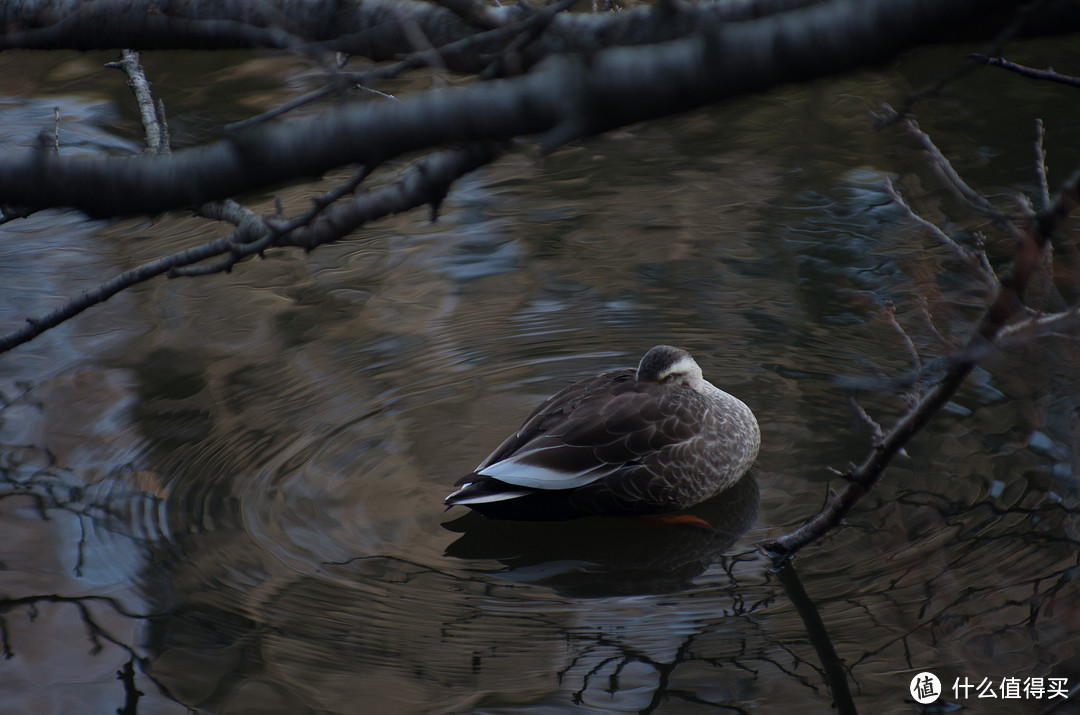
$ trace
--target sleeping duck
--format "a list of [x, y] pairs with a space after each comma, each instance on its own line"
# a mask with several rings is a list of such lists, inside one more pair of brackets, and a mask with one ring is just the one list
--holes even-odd
[[457, 482], [458, 488], [444, 499], [447, 506], [463, 505], [495, 519], [562, 520], [592, 515], [650, 515], [686, 509], [735, 484], [754, 463], [760, 444], [760, 431], [753, 413], [742, 401], [710, 384], [689, 352], [661, 344], [647, 351], [637, 367], [614, 370], [579, 381], [547, 399], [529, 416], [521, 427], [501, 444], [473, 472]]

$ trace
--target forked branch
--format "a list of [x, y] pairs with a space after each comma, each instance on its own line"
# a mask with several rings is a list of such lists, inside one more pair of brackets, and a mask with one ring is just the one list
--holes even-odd
[[[0, 354], [20, 345], [128, 288], [162, 275], [172, 278], [204, 276], [229, 271], [240, 262], [273, 247], [298, 247], [308, 251], [346, 236], [367, 222], [427, 204], [436, 209], [446, 195], [452, 183], [465, 174], [493, 160], [502, 151], [494, 143], [472, 142], [457, 148], [431, 154], [400, 175], [398, 179], [373, 190], [353, 195], [373, 168], [365, 166], [351, 178], [314, 199], [309, 209], [290, 219], [263, 217], [230, 199], [203, 203], [196, 212], [205, 218], [227, 222], [237, 227], [229, 235], [189, 249], [158, 258], [126, 271], [75, 297], [45, 315], [28, 318], [20, 328], [0, 337]], [[146, 139], [146, 154], [167, 154], [170, 150], [163, 106], [155, 104], [137, 52], [125, 50], [121, 61], [109, 64], [126, 72], [138, 105]]]
[[[1052, 240], [1065, 222], [1069, 208], [1077, 203], [1077, 182], [1075, 173], [1044, 209], [1020, 225], [1009, 218], [1010, 226], [1004, 230], [1017, 239], [1011, 268], [999, 278], [980, 254], [961, 247], [954, 239], [936, 227], [928, 227], [934, 234], [959, 251], [975, 274], [985, 281], [993, 280], [994, 292], [985, 313], [963, 345], [950, 356], [943, 374], [883, 435], [877, 432], [870, 450], [860, 463], [844, 475], [848, 484], [828, 502], [823, 510], [794, 530], [764, 545], [764, 549], [778, 559], [789, 557], [838, 526], [861, 498], [873, 488], [893, 458], [934, 416], [952, 398], [981, 357], [991, 348], [1025, 335], [1041, 335], [1055, 330], [1074, 329], [1079, 318], [1076, 307], [1053, 315], [1038, 314], [1026, 307], [1024, 299], [1029, 285], [1045, 268]], [[913, 126], [908, 128], [923, 144], [940, 174], [955, 187], [965, 185], [926, 135]], [[983, 197], [964, 195], [971, 206], [984, 209], [990, 206]], [[891, 192], [905, 213], [927, 226], [896, 193]], [[1004, 221], [1005, 215], [995, 210], [991, 214], [997, 223]]]

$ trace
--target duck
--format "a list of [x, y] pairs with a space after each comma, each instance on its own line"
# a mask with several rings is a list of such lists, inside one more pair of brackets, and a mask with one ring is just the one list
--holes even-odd
[[514, 433], [509, 436], [469, 474], [459, 480], [444, 502], [447, 508], [461, 505], [494, 519], [558, 521], [590, 516], [649, 516], [684, 510], [716, 495], [737, 483], [755, 462], [760, 446], [760, 427], [751, 409], [742, 401], [705, 380], [700, 366], [685, 349], [659, 344], [646, 352], [636, 367], [616, 369], [580, 380], [543, 401]]

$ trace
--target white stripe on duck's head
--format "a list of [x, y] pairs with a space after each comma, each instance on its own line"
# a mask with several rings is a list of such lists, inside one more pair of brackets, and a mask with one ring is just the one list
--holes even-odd
[[649, 350], [642, 358], [636, 370], [636, 381], [641, 382], [651, 382], [683, 385], [699, 392], [703, 392], [704, 380], [701, 368], [687, 351], [668, 345], [657, 345]]

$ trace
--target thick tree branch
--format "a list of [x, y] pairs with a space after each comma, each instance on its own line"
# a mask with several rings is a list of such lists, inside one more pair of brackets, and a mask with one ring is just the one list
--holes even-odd
[[[523, 3], [488, 8], [465, 0], [445, 0], [436, 4], [414, 0], [267, 0], [255, 4], [246, 0], [173, 0], [165, 5], [149, 0], [12, 0], [0, 5], [0, 26], [7, 29], [0, 37], [0, 49], [110, 49], [135, 46], [143, 50], [185, 48], [264, 48], [294, 49], [319, 47], [380, 61], [393, 59], [412, 50], [401, 21], [413, 22], [434, 45], [444, 50], [447, 65], [456, 71], [477, 72], [478, 53], [448, 52], [443, 46], [471, 37], [475, 31], [503, 27], [528, 14]], [[615, 15], [566, 15], [555, 21], [546, 41], [533, 49], [529, 65], [555, 52], [592, 53], [611, 46], [647, 44], [685, 37], [702, 27], [748, 20], [813, 4], [811, 0], [743, 0], [739, 2], [685, 4], [675, 13], [642, 7]], [[492, 52], [495, 45], [478, 48], [478, 52]]]
[[131, 215], [192, 206], [300, 177], [316, 175], [349, 163], [376, 164], [408, 152], [460, 142], [543, 134], [542, 148], [548, 152], [568, 141], [632, 123], [687, 110], [729, 97], [887, 60], [904, 49], [929, 40], [984, 13], [1013, 5], [1005, 0], [953, 0], [910, 0], [906, 2], [837, 0], [772, 17], [725, 25], [687, 39], [641, 48], [617, 48], [601, 52], [589, 59], [555, 56], [522, 77], [408, 96], [396, 103], [367, 103], [331, 109], [312, 120], [239, 132], [224, 141], [159, 157], [55, 159], [33, 150], [0, 158], [0, 203], [32, 207], [70, 206], [96, 216]]
[[[437, 205], [457, 178], [492, 160], [499, 153], [495, 147], [476, 144], [463, 149], [443, 152], [430, 157], [413, 167], [395, 182], [357, 196], [347, 202], [336, 202], [345, 192], [333, 193], [321, 202], [321, 206], [330, 208], [316, 221], [321, 211], [308, 212], [298, 223], [278, 225], [244, 210], [239, 228], [228, 236], [197, 247], [159, 258], [122, 273], [73, 299], [42, 317], [28, 319], [23, 327], [0, 338], [0, 353], [24, 343], [89, 308], [105, 301], [123, 290], [161, 275], [202, 275], [230, 270], [239, 260], [261, 253], [271, 246], [296, 246], [309, 250], [342, 237], [368, 221], [427, 204]], [[215, 258], [223, 259], [207, 266], [195, 265]], [[356, 184], [347, 184], [351, 190]]]
[[[411, 96], [398, 103], [365, 103], [330, 111], [300, 126], [276, 124], [236, 133], [234, 138], [164, 156], [90, 158], [83, 161], [62, 161], [36, 149], [0, 159], [0, 202], [14, 205], [75, 207], [95, 216], [131, 215], [194, 206], [301, 177], [317, 176], [336, 167], [349, 164], [377, 165], [409, 151], [485, 138], [506, 138], [519, 132], [536, 133], [556, 124], [559, 107], [537, 105], [530, 86], [504, 93], [500, 82], [490, 82], [464, 90], [445, 90]], [[32, 197], [30, 201], [17, 200], [24, 193]], [[545, 78], [529, 78], [532, 85]], [[32, 182], [32, 186], [17, 186], [21, 182]]]
[[[418, 25], [436, 47], [459, 40], [479, 29], [489, 29], [510, 23], [527, 11], [511, 2], [501, 7], [470, 7], [468, 0], [445, 0], [436, 4], [415, 0], [196, 0], [8, 0], [0, 5], [0, 49], [116, 49], [135, 46], [142, 50], [169, 49], [273, 48], [294, 49], [318, 47], [387, 61], [411, 50], [399, 20], [403, 13]], [[644, 6], [616, 14], [577, 14], [560, 17], [545, 40], [533, 48], [529, 64], [557, 52], [594, 53], [607, 47], [661, 42], [687, 36], [704, 28], [752, 20], [819, 4], [810, 0], [731, 0], [718, 3], [660, 3], [661, 7]], [[961, 25], [926, 26], [926, 30], [940, 37], [975, 39], [990, 37], [1002, 23], [996, 11], [1010, 12], [1023, 3], [983, 2], [984, 10]], [[1018, 31], [1046, 34], [1075, 30], [1080, 10], [1071, 0], [1042, 0], [1037, 14], [1027, 18]], [[475, 58], [462, 54], [447, 59], [447, 65], [456, 71], [476, 72]], [[892, 6], [914, 10], [919, 0], [889, 0]], [[957, 0], [939, 0], [938, 6], [958, 5]]]
[[409, 48], [398, 18], [405, 14], [429, 36], [444, 42], [460, 39], [472, 30], [450, 11], [428, 3], [405, 0], [365, 0], [361, 2], [339, 2], [335, 0], [268, 0], [262, 3], [245, 0], [175, 0], [165, 3], [142, 0], [10, 0], [0, 5], [0, 25], [5, 31], [0, 37], [0, 49], [110, 49], [133, 46], [145, 51], [154, 49], [297, 48], [320, 44], [330, 49], [368, 56], [374, 59], [390, 59]]
[[[22, 328], [0, 338], [0, 353], [28, 341], [94, 305], [105, 301], [120, 291], [164, 273], [171, 278], [200, 276], [230, 271], [235, 264], [253, 255], [259, 255], [272, 246], [302, 246], [307, 250], [338, 239], [358, 227], [365, 221], [412, 208], [425, 203], [437, 208], [454, 180], [495, 157], [499, 152], [497, 147], [474, 144], [463, 149], [434, 156], [418, 164], [396, 182], [345, 201], [371, 172], [366, 167], [352, 178], [314, 200], [312, 208], [290, 220], [263, 218], [231, 199], [203, 203], [197, 211], [206, 218], [232, 223], [238, 228], [229, 236], [149, 262], [126, 272], [73, 299], [43, 317], [28, 319]], [[155, 104], [137, 53], [125, 49], [122, 61], [110, 65], [126, 72], [138, 106], [146, 137], [146, 152], [155, 155], [167, 154], [170, 149], [164, 121], [164, 105]]]

